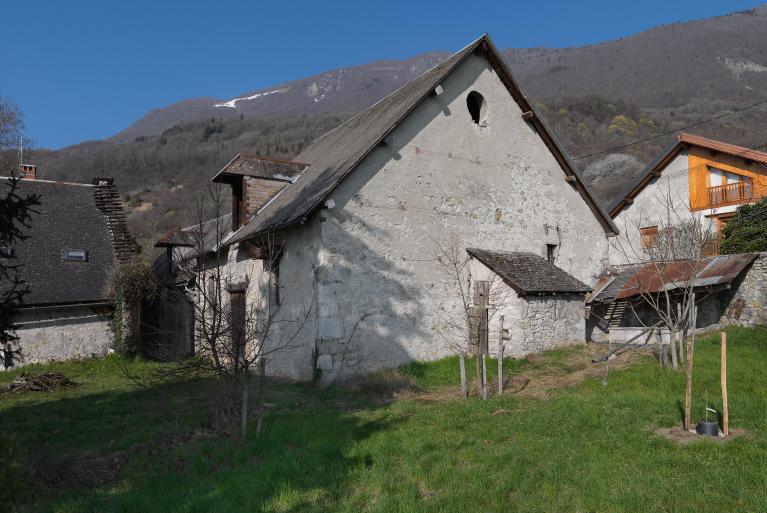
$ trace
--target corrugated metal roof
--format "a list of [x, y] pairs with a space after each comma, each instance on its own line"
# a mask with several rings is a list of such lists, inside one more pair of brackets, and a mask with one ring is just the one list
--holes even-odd
[[681, 260], [663, 263], [649, 263], [632, 266], [626, 266], [613, 272], [605, 273], [600, 279], [615, 278], [601, 292], [595, 295], [593, 302], [609, 302], [637, 296], [682, 288], [691, 285], [696, 288], [709, 287], [729, 284], [736, 278], [759, 256], [758, 252], [732, 255], [723, 255], [707, 258], [697, 262], [690, 260]]

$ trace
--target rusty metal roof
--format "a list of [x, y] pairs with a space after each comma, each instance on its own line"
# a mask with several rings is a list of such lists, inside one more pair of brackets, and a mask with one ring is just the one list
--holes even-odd
[[191, 247], [195, 245], [193, 235], [182, 230], [172, 230], [164, 233], [158, 241], [154, 245], [154, 247], [171, 247], [180, 246]]
[[691, 285], [695, 288], [713, 287], [729, 284], [736, 278], [759, 256], [758, 252], [732, 255], [723, 255], [707, 258], [697, 262], [690, 260], [680, 260], [662, 263], [650, 263], [628, 266], [605, 273], [598, 280], [598, 285], [603, 284], [601, 292], [594, 294], [594, 302], [610, 302], [636, 296], [683, 288]]

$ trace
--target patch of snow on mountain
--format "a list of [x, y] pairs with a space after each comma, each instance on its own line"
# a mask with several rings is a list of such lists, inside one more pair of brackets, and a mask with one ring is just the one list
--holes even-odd
[[236, 103], [242, 101], [246, 101], [255, 100], [271, 94], [280, 93], [287, 91], [287, 89], [278, 89], [276, 90], [268, 91], [254, 94], [250, 96], [237, 98], [228, 101], [223, 103], [218, 104], [214, 104], [214, 107], [221, 108], [225, 107], [228, 108], [236, 109]]
[[741, 75], [747, 72], [754, 72], [758, 73], [767, 72], [767, 67], [757, 63], [748, 60], [744, 60], [725, 58], [719, 60], [732, 72], [736, 79], [740, 79]]

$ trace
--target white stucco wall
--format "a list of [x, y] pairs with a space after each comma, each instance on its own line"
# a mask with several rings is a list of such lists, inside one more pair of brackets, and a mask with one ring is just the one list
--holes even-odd
[[[283, 249], [279, 262], [280, 304], [269, 309], [269, 273], [272, 262], [266, 260], [249, 258], [244, 245], [235, 244], [222, 249], [220, 268], [211, 261], [208, 265], [210, 269], [202, 279], [205, 283], [212, 274], [217, 281], [219, 274], [224, 292], [224, 302], [228, 301], [227, 284], [247, 283], [246, 296], [246, 315], [251, 319], [271, 317], [263, 351], [267, 363], [266, 370], [269, 375], [300, 379], [310, 379], [314, 365], [312, 354], [317, 336], [317, 306], [315, 280], [316, 264], [319, 247], [319, 223], [306, 223], [285, 231], [276, 236], [270, 236], [258, 241], [265, 246], [275, 248], [283, 243]], [[207, 345], [201, 336], [200, 326], [204, 300], [198, 295], [196, 313], [195, 352], [206, 352]]]
[[716, 230], [715, 222], [703, 215], [711, 212], [691, 212], [690, 207], [690, 200], [687, 150], [682, 150], [662, 171], [661, 176], [652, 180], [634, 199], [633, 204], [627, 206], [615, 217], [614, 222], [620, 231], [619, 235], [610, 239], [610, 264], [617, 265], [647, 261], [648, 256], [641, 245], [640, 229], [653, 226], [662, 227], [676, 224], [694, 218], [699, 219], [705, 228], [712, 231]]
[[15, 366], [37, 363], [98, 356], [104, 356], [113, 345], [113, 338], [110, 326], [110, 310], [104, 307], [64, 307], [21, 311], [15, 320], [19, 326], [16, 332], [19, 340], [14, 349], [22, 349], [18, 359], [14, 362]]
[[[521, 118], [521, 111], [483, 56], [469, 56], [442, 84], [443, 93], [424, 102], [388, 136], [386, 145], [376, 148], [331, 195], [336, 206], [321, 211], [321, 249], [318, 260], [319, 344], [326, 371], [336, 375], [343, 365], [345, 374], [445, 356], [451, 351], [436, 337], [441, 310], [455, 306], [435, 263], [435, 241], [445, 242], [454, 234], [462, 247], [531, 252], [546, 256], [546, 243], [558, 244], [557, 265], [589, 285], [607, 262], [607, 242], [604, 230], [576, 189], [564, 181], [565, 174], [533, 128]], [[484, 127], [472, 123], [466, 107], [466, 95], [474, 89], [484, 95], [488, 105], [489, 123]], [[583, 339], [583, 329], [571, 336]]]

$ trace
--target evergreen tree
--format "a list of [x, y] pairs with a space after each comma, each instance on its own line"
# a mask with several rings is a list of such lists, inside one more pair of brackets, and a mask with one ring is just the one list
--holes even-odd
[[726, 224], [724, 231], [724, 239], [721, 244], [720, 250], [721, 254], [730, 254], [763, 251], [767, 251], [767, 198], [751, 205], [743, 205], [737, 208], [735, 216]]

